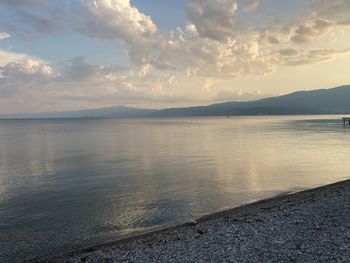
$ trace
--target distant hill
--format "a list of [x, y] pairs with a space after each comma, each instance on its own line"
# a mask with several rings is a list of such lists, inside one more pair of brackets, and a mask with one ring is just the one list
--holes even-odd
[[156, 110], [141, 109], [131, 108], [120, 106], [116, 107], [97, 109], [85, 110], [75, 111], [59, 112], [37, 113], [30, 113], [7, 115], [0, 115], [0, 118], [5, 119], [17, 119], [40, 118], [133, 118], [140, 117], [138, 118], [146, 117], [152, 113]]
[[350, 85], [335, 88], [309, 91], [301, 91], [286, 95], [245, 102], [230, 102], [205, 106], [182, 108], [172, 108], [161, 110], [138, 109], [125, 107], [121, 106], [108, 108], [63, 112], [56, 112], [28, 114], [0, 115], [1, 119], [40, 118], [133, 118], [156, 117], [179, 117], [212, 116], [226, 116], [249, 115], [287, 115], [310, 114], [350, 114]]
[[309, 114], [341, 114], [350, 113], [350, 85], [335, 88], [309, 91], [302, 91], [282, 96], [267, 98], [255, 101], [243, 102], [230, 102], [200, 107], [179, 108], [167, 109], [151, 113], [152, 116], [157, 117], [170, 117], [193, 116], [223, 116], [246, 115], [286, 115]]

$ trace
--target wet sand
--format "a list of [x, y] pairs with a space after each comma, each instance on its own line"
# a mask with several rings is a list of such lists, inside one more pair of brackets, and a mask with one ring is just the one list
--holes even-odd
[[161, 230], [99, 246], [79, 251], [63, 256], [58, 256], [34, 262], [190, 262], [350, 262], [350, 180], [338, 183], [302, 192], [277, 197], [207, 216], [186, 224]]

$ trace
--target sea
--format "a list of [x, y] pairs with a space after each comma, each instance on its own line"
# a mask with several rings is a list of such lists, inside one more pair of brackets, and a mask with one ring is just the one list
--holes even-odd
[[303, 190], [344, 180], [350, 179], [350, 127], [344, 126], [340, 116], [319, 116], [277, 116], [147, 119], [50, 119], [28, 120], [0, 120], [0, 262], [15, 262], [69, 252], [79, 249], [106, 243], [128, 236], [182, 223], [213, 213], [274, 196]]

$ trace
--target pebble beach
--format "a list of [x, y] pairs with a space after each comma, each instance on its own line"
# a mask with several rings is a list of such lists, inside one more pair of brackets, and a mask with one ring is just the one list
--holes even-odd
[[277, 197], [247, 205], [204, 217], [186, 224], [157, 231], [103, 245], [74, 252], [68, 255], [51, 257], [51, 258], [31, 262], [64, 262], [69, 263], [88, 262], [92, 263], [99, 262], [350, 262], [350, 180], [310, 190]]

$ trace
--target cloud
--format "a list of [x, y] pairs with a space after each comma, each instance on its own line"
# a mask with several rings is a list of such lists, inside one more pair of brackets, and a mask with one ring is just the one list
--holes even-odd
[[327, 17], [330, 19], [346, 19], [349, 17], [350, 7], [350, 2], [347, 0], [313, 0], [312, 2], [312, 6], [316, 11], [318, 15], [318, 16]]
[[177, 80], [175, 76], [173, 75], [171, 75], [168, 79], [168, 83], [169, 85], [173, 85], [177, 83]]
[[120, 104], [142, 107], [151, 103], [161, 106], [166, 104], [190, 100], [184, 96], [176, 95], [168, 87], [175, 85], [176, 81], [175, 77], [169, 77], [167, 73], [155, 78], [148, 78], [141, 80], [138, 74], [126, 67], [115, 65], [107, 67], [100, 66], [87, 63], [83, 57], [77, 57], [54, 66], [39, 61], [31, 60], [23, 60], [20, 62], [12, 62], [0, 67], [0, 110], [11, 102], [18, 104], [18, 110], [21, 111], [19, 102], [23, 103], [28, 111], [43, 111], [73, 109], [77, 109], [83, 105], [88, 108], [95, 107], [103, 107], [107, 104], [113, 106]]
[[44, 62], [43, 61], [37, 58], [27, 55], [27, 54], [10, 51], [11, 50], [0, 49], [0, 67], [10, 63], [12, 62], [19, 63], [24, 61], [27, 60], [42, 62]]
[[350, 19], [346, 19], [346, 20], [339, 21], [337, 24], [337, 25], [342, 26], [350, 26]]
[[42, 64], [40, 61], [32, 60], [24, 60], [21, 62], [10, 62], [4, 66], [0, 67], [0, 91], [2, 99], [7, 98], [13, 96], [17, 96], [24, 93], [31, 93], [36, 91], [38, 87], [49, 83], [51, 78], [54, 78], [56, 75], [52, 67], [46, 64]]
[[237, 4], [236, 0], [188, 0], [187, 9], [187, 14], [188, 22], [192, 24], [195, 28], [198, 33], [201, 37], [205, 37], [219, 41], [232, 36], [235, 30], [236, 26], [236, 18]]
[[260, 4], [260, 0], [243, 0], [242, 5], [242, 7], [243, 11], [248, 12], [253, 12], [257, 10], [259, 8]]
[[[263, 28], [248, 27], [236, 14], [239, 7], [236, 1], [228, 0], [207, 1], [203, 0], [189, 0], [187, 7], [187, 13], [188, 23], [185, 29], [178, 28], [166, 37], [163, 36], [163, 43], [161, 47], [162, 57], [166, 58], [170, 65], [175, 59], [177, 68], [184, 69], [184, 75], [189, 77], [218, 78], [236, 78], [249, 75], [263, 75], [275, 72], [276, 68], [281, 65], [310, 64], [332, 59], [334, 55], [347, 54], [342, 50], [332, 49], [331, 54], [309, 51], [303, 47], [294, 48], [295, 43], [302, 46], [313, 44], [316, 39], [324, 37], [334, 31], [338, 24], [331, 20], [315, 15], [315, 11], [311, 10], [309, 14], [298, 18], [292, 23], [270, 26]], [[242, 1], [242, 8], [249, 6], [259, 6], [260, 1]], [[286, 61], [287, 57], [295, 57], [299, 55], [298, 59]]]
[[53, 33], [57, 31], [60, 24], [59, 22], [64, 21], [65, 12], [66, 2], [60, 3], [54, 1], [50, 2], [42, 0], [1, 0], [0, 4], [3, 8], [13, 19], [10, 21], [2, 22], [0, 19], [0, 25], [10, 30], [12, 34], [17, 35], [25, 39], [30, 39], [32, 36], [32, 32], [36, 32], [47, 35]]
[[54, 20], [53, 17], [47, 17], [35, 15], [33, 15], [27, 12], [20, 9], [16, 9], [16, 15], [20, 18], [20, 22], [21, 21], [27, 25], [31, 25], [37, 32], [48, 35], [49, 34], [51, 34], [57, 30], [57, 25], [53, 22], [52, 21]]
[[[130, 63], [130, 70], [136, 72], [140, 78], [145, 78], [157, 71], [178, 71], [187, 76], [226, 78], [235, 78], [247, 75], [262, 75], [274, 72], [279, 63], [278, 55], [275, 50], [284, 50], [293, 48], [293, 44], [307, 45], [313, 43], [315, 39], [324, 37], [336, 28], [345, 25], [347, 20], [334, 21], [335, 12], [341, 8], [347, 8], [346, 1], [313, 0], [316, 4], [308, 15], [303, 16], [292, 23], [258, 28], [251, 27], [236, 15], [239, 8], [246, 11], [256, 10], [258, 6], [264, 4], [257, 0], [241, 0], [239, 6], [236, 0], [188, 0], [186, 9], [187, 27], [168, 31], [160, 30], [150, 17], [141, 12], [127, 0], [82, 0], [78, 2], [67, 1], [64, 9], [65, 19], [68, 27], [88, 37], [104, 40], [122, 42]], [[48, 4], [40, 0], [23, 1], [17, 0], [17, 6], [23, 7], [16, 13], [25, 21], [29, 21], [36, 31], [45, 34], [52, 33], [56, 27], [56, 23], [51, 24], [44, 21], [37, 14], [42, 14], [48, 9], [51, 14], [57, 9], [55, 5], [50, 9]], [[42, 10], [34, 15], [28, 13], [24, 7], [30, 5]], [[9, 1], [5, 1], [7, 6], [15, 6]], [[332, 19], [325, 18], [327, 13]], [[326, 13], [327, 8], [333, 10]]]
[[[202, 37], [194, 30], [192, 26], [188, 26], [185, 31], [178, 29], [172, 36], [171, 40], [164, 44], [163, 50], [167, 55], [166, 57], [171, 60], [176, 60], [178, 68], [183, 70], [185, 75], [189, 77], [197, 77], [234, 78], [245, 75], [257, 75], [270, 73], [274, 71], [274, 54], [266, 52], [261, 49], [255, 33], [248, 32], [244, 34], [239, 34], [234, 37], [220, 40]], [[179, 61], [183, 64], [179, 66]]]
[[2, 78], [13, 78], [17, 80], [20, 79], [28, 79], [25, 77], [30, 76], [30, 78], [35, 77], [45, 77], [49, 78], [55, 75], [54, 71], [51, 66], [50, 66], [46, 64], [42, 64], [41, 62], [33, 60], [25, 60], [22, 62], [12, 62], [0, 68], [2, 74]]
[[82, 0], [82, 10], [80, 16], [81, 21], [80, 28], [83, 33], [89, 36], [105, 39], [120, 39], [128, 43], [133, 43], [145, 39], [149, 39], [153, 37], [157, 30], [156, 26], [151, 19], [151, 18], [139, 12], [136, 8], [131, 6], [128, 1], [118, 0], [117, 1], [113, 0]]
[[329, 49], [321, 49], [301, 50], [287, 49], [279, 51], [282, 57], [281, 58], [280, 63], [285, 65], [294, 66], [309, 64], [311, 64], [328, 60], [333, 59], [337, 56], [342, 55], [349, 54], [350, 52], [350, 48], [346, 48], [348, 49], [339, 50]]
[[271, 33], [267, 30], [266, 30], [262, 32], [258, 38], [258, 40], [259, 44], [263, 45], [267, 45], [272, 44], [270, 45], [279, 44], [282, 42], [275, 36], [269, 34]]
[[59, 68], [60, 74], [59, 81], [68, 82], [75, 82], [79, 83], [90, 82], [100, 82], [106, 80], [116, 80], [119, 74], [128, 72], [128, 69], [125, 67], [116, 65], [107, 67], [95, 65], [90, 64], [86, 62], [84, 57], [75, 57], [61, 64]]
[[10, 34], [9, 34], [5, 32], [0, 32], [0, 40], [5, 39], [10, 37]]
[[311, 23], [313, 24], [305, 24], [301, 25], [295, 30], [295, 34], [292, 38], [292, 42], [293, 41], [300, 44], [306, 44], [312, 42], [313, 39], [331, 32], [334, 28], [334, 24], [331, 22], [327, 20], [321, 19], [316, 19], [316, 20]]
[[130, 5], [129, 1], [123, 0], [81, 0], [81, 7], [76, 15], [77, 15], [79, 19], [75, 21], [77, 25], [77, 29], [84, 35], [100, 39], [115, 40], [120, 40], [123, 42], [131, 61], [140, 64], [145, 64], [149, 60], [150, 50], [153, 43], [157, 37], [157, 27], [149, 16], [147, 16], [140, 12], [134, 7]]
[[299, 53], [298, 50], [290, 48], [288, 49], [283, 49], [279, 51], [279, 54], [285, 57], [294, 56], [298, 54]]

